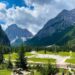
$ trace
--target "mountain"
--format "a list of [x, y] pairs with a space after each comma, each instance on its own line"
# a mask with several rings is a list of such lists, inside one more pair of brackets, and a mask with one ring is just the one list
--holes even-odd
[[66, 35], [72, 32], [74, 33], [74, 29], [72, 28], [75, 28], [75, 9], [71, 10], [70, 11], [68, 10], [64, 10], [61, 12], [54, 18], [48, 21], [42, 29], [31, 39], [25, 42], [27, 45], [38, 46], [46, 46], [54, 44], [60, 45], [64, 45], [65, 44], [69, 41], [73, 39], [71, 39], [72, 37], [72, 35], [68, 36], [70, 35]]
[[[29, 38], [31, 38], [33, 36], [31, 32], [30, 33], [27, 29], [23, 29], [19, 27], [15, 24], [13, 24], [9, 26], [6, 30], [7, 31], [5, 31], [8, 36], [8, 37], [11, 42], [11, 44], [21, 44]], [[22, 41], [18, 43], [17, 41]]]
[[3, 45], [10, 46], [10, 42], [7, 36], [3, 30], [2, 29], [0, 25], [0, 45]]
[[17, 38], [13, 43], [12, 41], [12, 46], [19, 46], [24, 43], [22, 39], [21, 38]]

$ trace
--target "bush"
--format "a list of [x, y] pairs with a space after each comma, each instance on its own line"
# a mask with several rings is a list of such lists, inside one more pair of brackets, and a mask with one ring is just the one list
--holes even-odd
[[38, 66], [38, 71], [40, 71], [41, 75], [54, 75], [59, 72], [59, 70], [56, 66], [49, 64], [45, 66]]

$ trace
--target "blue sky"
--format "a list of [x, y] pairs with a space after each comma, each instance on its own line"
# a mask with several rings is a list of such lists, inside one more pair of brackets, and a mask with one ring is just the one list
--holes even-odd
[[19, 6], [20, 7], [25, 6], [26, 7], [25, 1], [23, 0], [0, 0], [0, 2], [7, 4], [7, 8], [11, 8], [14, 4], [14, 6]]
[[[0, 0], [0, 2], [6, 4], [6, 7], [7, 9], [13, 7], [13, 6], [16, 7], [16, 6], [23, 7], [29, 7], [29, 5], [26, 5], [28, 4], [24, 1], [26, 0]], [[31, 9], [33, 9], [33, 6], [30, 6]]]
[[4, 30], [9, 26], [14, 23], [18, 25], [18, 26], [22, 28], [26, 28], [34, 34], [36, 34], [44, 25], [47, 21], [54, 17], [60, 12], [64, 9], [70, 10], [75, 8], [75, 0], [0, 0], [0, 23], [2, 26]]

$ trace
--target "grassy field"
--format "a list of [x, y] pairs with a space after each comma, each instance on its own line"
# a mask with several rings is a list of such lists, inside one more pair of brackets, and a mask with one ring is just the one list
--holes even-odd
[[[45, 52], [43, 51], [39, 51], [37, 52], [34, 54], [33, 54], [30, 52], [26, 52], [26, 54], [25, 54], [27, 57], [32, 56], [34, 57], [30, 58], [26, 59], [29, 61], [38, 62], [43, 62], [47, 63], [49, 59], [49, 58], [44, 59], [46, 58], [35, 58], [36, 55], [39, 54], [45, 54]], [[50, 54], [50, 55], [54, 54], [55, 55], [66, 56], [70, 56], [70, 52], [57, 52], [55, 53], [47, 51], [46, 54]], [[72, 52], [71, 54], [71, 58], [66, 60], [66, 62], [70, 63], [75, 64], [75, 52]], [[11, 56], [11, 60], [16, 60], [18, 57], [17, 53], [12, 53]], [[9, 54], [5, 54], [4, 57], [5, 59], [9, 59]], [[55, 64], [55, 59], [50, 59], [50, 62], [54, 62]]]
[[65, 62], [72, 64], [75, 64], [75, 52], [72, 52], [71, 55], [70, 59], [67, 59]]
[[[46, 54], [51, 54], [63, 56], [70, 56], [70, 52], [57, 52], [55, 53], [47, 51]], [[18, 57], [17, 53], [12, 53], [11, 55], [11, 59], [13, 59], [13, 60], [17, 58]], [[37, 55], [35, 54], [31, 54], [31, 52], [26, 52], [26, 54], [24, 55], [28, 56]], [[39, 51], [35, 53], [39, 54], [45, 54], [45, 52], [43, 51]], [[5, 54], [4, 57], [8, 59], [9, 58], [9, 54]], [[72, 52], [72, 56], [75, 56], [75, 52]]]
[[70, 58], [72, 59], [67, 59], [66, 62], [68, 63], [75, 64], [75, 58]]
[[25, 56], [26, 55], [27, 56], [31, 56], [34, 55], [29, 52], [26, 52]]
[[50, 63], [48, 62], [52, 63], [55, 63], [57, 61], [55, 59], [47, 58], [28, 58], [28, 61], [32, 61], [36, 63], [37, 62], [46, 63]]
[[[43, 63], [48, 64], [49, 62], [52, 63], [56, 63], [56, 59], [48, 58], [40, 58], [36, 57], [38, 58], [34, 57], [38, 55], [36, 54], [45, 54], [45, 52], [44, 51], [40, 51], [36, 52], [35, 54], [33, 54], [30, 52], [26, 52], [25, 56], [26, 55], [27, 58], [28, 56], [27, 61], [31, 61], [34, 63], [32, 64], [39, 63]], [[58, 55], [63, 57], [66, 56], [71, 56], [71, 58], [66, 60], [65, 62], [72, 63], [70, 64], [75, 64], [75, 52], [70, 52], [72, 53], [68, 52], [53, 52], [55, 53], [47, 51], [46, 54], [54, 55]], [[0, 70], [0, 75], [11, 75], [11, 71], [9, 70], [5, 70], [7, 69], [3, 70]], [[11, 56], [11, 60], [16, 60], [18, 58], [18, 54], [16, 53], [12, 53], [10, 56]], [[41, 75], [40, 72], [36, 71], [34, 71], [34, 75]], [[5, 54], [4, 57], [5, 59], [9, 59], [9, 55], [10, 54]], [[62, 71], [60, 71], [58, 75], [61, 75], [62, 73]], [[65, 75], [67, 75], [66, 73]], [[30, 57], [29, 58], [29, 56], [30, 56]], [[30, 62], [28, 62], [28, 63], [29, 63]]]
[[57, 55], [64, 56], [69, 56], [71, 54], [68, 52], [58, 52]]
[[[14, 60], [18, 58], [18, 54], [17, 53], [13, 53], [10, 55], [12, 60]], [[4, 57], [5, 59], [9, 59], [9, 54], [5, 54]], [[27, 53], [24, 55], [29, 56], [34, 55], [29, 52], [26, 52]]]
[[5, 70], [7, 69], [3, 70], [0, 70], [0, 75], [11, 75], [11, 71], [9, 70]]
[[71, 57], [71, 58], [66, 60], [65, 62], [73, 64], [75, 64], [75, 52], [72, 52]]
[[34, 75], [41, 75], [41, 73], [35, 70], [34, 73]]
[[[47, 54], [51, 54], [63, 56], [69, 56], [70, 54], [70, 52], [54, 52], [46, 51], [46, 55]], [[45, 53], [43, 50], [41, 51], [36, 52], [40, 54], [45, 54]], [[75, 54], [75, 53], [74, 52], [74, 54]]]
[[[10, 56], [11, 56], [11, 60], [14, 60], [18, 58], [18, 57], [17, 53], [12, 53]], [[5, 54], [4, 57], [5, 59], [9, 59], [9, 55], [10, 54]]]
[[75, 57], [75, 52], [72, 52], [72, 56], [70, 57]]
[[[27, 58], [28, 61], [39, 62], [43, 62], [41, 63], [45, 62], [43, 63], [48, 63], [49, 60], [51, 63], [55, 63], [57, 61], [55, 59], [45, 58], [35, 58], [35, 56], [31, 58]], [[11, 56], [11, 60], [16, 60], [18, 57], [17, 53], [12, 53]], [[34, 55], [29, 52], [28, 52], [24, 55], [29, 56], [31, 56]], [[5, 59], [9, 59], [9, 54], [5, 54], [4, 57]]]
[[[52, 52], [46, 51], [46, 55], [47, 54], [51, 54], [63, 56], [70, 56], [70, 52], [62, 52], [64, 51], [60, 52]], [[41, 51], [36, 52], [40, 54], [45, 54], [45, 53], [43, 50]], [[75, 52], [71, 52], [71, 54], [74, 58], [75, 56]]]

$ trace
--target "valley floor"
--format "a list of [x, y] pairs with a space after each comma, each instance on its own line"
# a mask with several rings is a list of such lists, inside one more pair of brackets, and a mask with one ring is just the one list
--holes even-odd
[[[70, 69], [68, 68], [68, 64], [69, 65], [72, 64], [70, 65], [75, 65], [75, 59], [74, 55], [75, 57], [75, 52], [57, 52], [59, 53], [55, 52], [57, 53], [48, 52], [47, 51], [45, 55], [44, 51], [38, 51], [40, 52], [33, 51], [31, 52], [26, 52], [26, 54], [25, 54], [27, 58], [28, 64], [34, 64], [32, 65], [39, 64], [48, 64], [48, 63], [52, 64], [56, 64], [58, 68]], [[11, 71], [4, 70], [0, 70], [0, 75], [11, 75], [9, 74], [14, 75]], [[11, 61], [14, 63], [15, 62], [17, 57], [18, 57], [17, 53], [12, 53], [11, 56]], [[7, 61], [9, 57], [9, 55], [7, 54], [5, 55], [4, 56], [5, 60]], [[41, 75], [39, 72], [35, 71], [34, 75]], [[61, 73], [58, 74], [61, 75]], [[72, 66], [71, 68], [73, 69]], [[3, 73], [2, 74], [2, 72], [3, 72]], [[4, 72], [5, 72], [5, 73], [4, 74]], [[25, 73], [25, 75], [26, 75], [26, 74]]]

